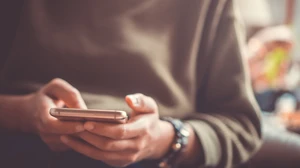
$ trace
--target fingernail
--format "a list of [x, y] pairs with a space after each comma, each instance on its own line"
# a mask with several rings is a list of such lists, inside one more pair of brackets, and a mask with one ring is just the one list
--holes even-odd
[[84, 127], [86, 130], [90, 130], [94, 129], [94, 125], [90, 123], [88, 123], [84, 125]]
[[139, 107], [140, 106], [140, 102], [138, 97], [133, 95], [130, 95], [128, 96], [131, 101], [132, 105], [135, 107]]
[[68, 143], [69, 141], [68, 137], [64, 136], [61, 136], [60, 138], [63, 143]]
[[76, 127], [76, 131], [79, 132], [84, 131], [84, 129], [83, 125], [77, 125]]

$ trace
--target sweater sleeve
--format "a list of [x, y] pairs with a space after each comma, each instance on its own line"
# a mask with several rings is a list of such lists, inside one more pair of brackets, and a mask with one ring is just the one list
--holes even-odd
[[212, 2], [204, 30], [203, 35], [204, 42], [202, 41], [199, 49], [198, 64], [198, 72], [205, 72], [202, 74], [198, 74], [199, 78], [197, 83], [199, 87], [197, 94], [197, 108], [198, 112], [189, 117], [187, 121], [194, 129], [200, 141], [203, 158], [200, 166], [209, 167], [225, 167], [230, 168], [247, 161], [261, 145], [261, 135], [260, 112], [253, 95], [249, 80], [243, 59], [244, 45], [244, 39], [242, 25], [239, 19], [232, 0], [220, 0]]

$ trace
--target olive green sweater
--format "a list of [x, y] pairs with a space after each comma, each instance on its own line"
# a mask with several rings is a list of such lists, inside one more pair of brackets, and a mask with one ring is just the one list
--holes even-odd
[[259, 147], [261, 138], [260, 123], [258, 108], [252, 94], [242, 57], [244, 53], [244, 41], [242, 27], [232, 0], [84, 0], [26, 0], [24, 4], [19, 25], [10, 53], [1, 61], [4, 65], [1, 72], [0, 87], [2, 94], [24, 94], [33, 92], [52, 79], [58, 77], [68, 81], [80, 91], [89, 108], [130, 110], [124, 101], [124, 95], [140, 92], [153, 97], [158, 103], [161, 116], [171, 116], [185, 120], [192, 125], [199, 138], [204, 159], [199, 163], [198, 167], [205, 166], [231, 167], [247, 160]]

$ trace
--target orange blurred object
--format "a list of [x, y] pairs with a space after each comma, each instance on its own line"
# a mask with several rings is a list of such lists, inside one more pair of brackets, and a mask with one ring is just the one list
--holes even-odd
[[300, 111], [296, 111], [298, 112], [290, 112], [282, 113], [278, 114], [281, 120], [287, 129], [292, 130], [300, 130]]

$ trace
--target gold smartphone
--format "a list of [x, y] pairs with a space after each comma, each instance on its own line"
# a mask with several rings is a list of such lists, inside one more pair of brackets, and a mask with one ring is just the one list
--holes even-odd
[[88, 109], [84, 109], [64, 108], [51, 108], [50, 111], [50, 115], [61, 120], [72, 121], [100, 121], [107, 122], [120, 123], [124, 123], [127, 121], [128, 117], [126, 112], [125, 111], [117, 110], [104, 110]]

